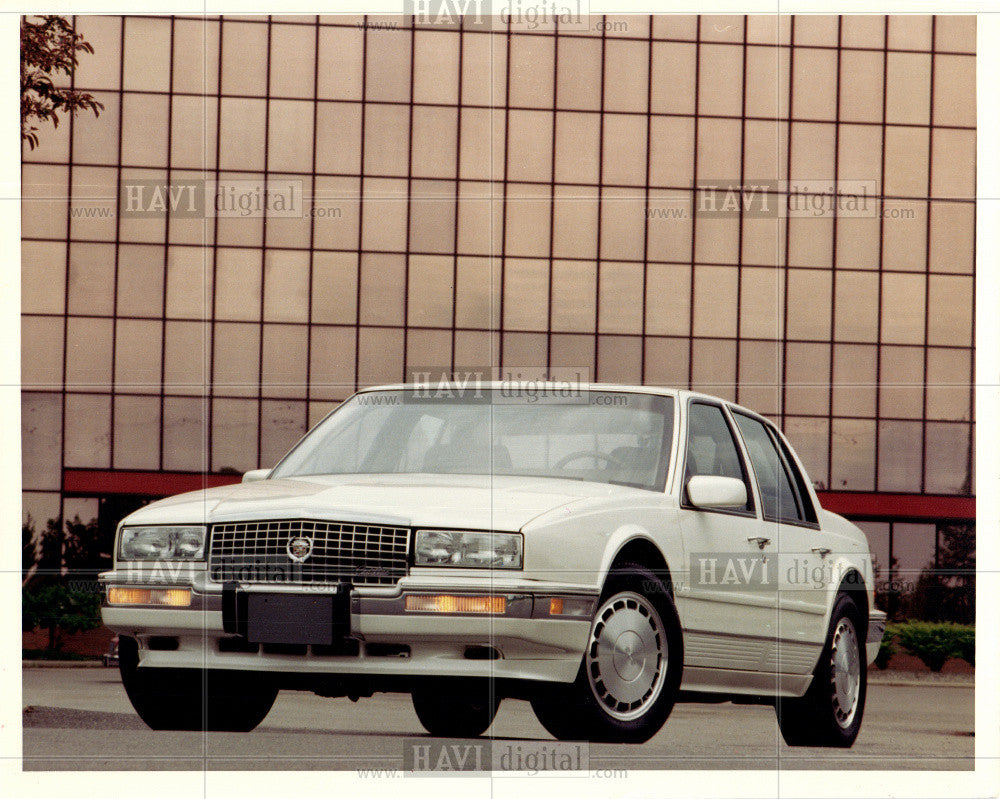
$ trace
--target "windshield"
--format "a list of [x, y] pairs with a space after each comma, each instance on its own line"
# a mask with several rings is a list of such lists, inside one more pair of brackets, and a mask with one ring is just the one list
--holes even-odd
[[505, 404], [498, 393], [488, 390], [478, 392], [478, 399], [422, 400], [403, 390], [361, 393], [350, 399], [313, 429], [276, 467], [271, 477], [341, 474], [405, 474], [410, 473], [526, 476], [582, 480], [663, 490], [672, 436], [674, 403], [672, 397], [621, 392], [588, 392], [570, 404], [527, 403]]

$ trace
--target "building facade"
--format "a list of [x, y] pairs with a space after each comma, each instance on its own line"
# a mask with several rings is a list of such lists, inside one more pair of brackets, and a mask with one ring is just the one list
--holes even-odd
[[463, 25], [423, 24], [404, 17], [74, 17], [74, 24], [96, 51], [83, 57], [71, 83], [103, 102], [105, 111], [42, 130], [40, 147], [23, 152], [22, 259], [23, 511], [34, 520], [102, 517], [109, 523], [143, 499], [233, 479], [234, 472], [272, 465], [302, 433], [359, 386], [402, 381], [414, 367], [581, 368], [597, 381], [690, 387], [739, 401], [777, 420], [801, 454], [826, 506], [864, 523], [880, 563], [916, 571], [937, 555], [936, 522], [974, 519], [974, 253], [976, 169], [976, 18], [959, 16], [662, 16], [593, 17], [537, 27], [466, 18]]

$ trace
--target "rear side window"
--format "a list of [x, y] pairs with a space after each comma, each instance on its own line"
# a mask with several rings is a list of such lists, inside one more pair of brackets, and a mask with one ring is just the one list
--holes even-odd
[[764, 518], [773, 521], [786, 521], [804, 523], [816, 523], [816, 515], [804, 486], [804, 481], [783, 444], [775, 432], [756, 419], [734, 412], [734, 417], [744, 439], [757, 479], [761, 495]]
[[748, 501], [742, 508], [733, 509], [737, 512], [749, 512], [753, 510], [751, 489], [748, 482], [748, 477], [732, 431], [720, 407], [702, 403], [692, 403], [689, 407], [687, 457], [684, 483], [696, 475], [710, 475], [730, 477], [743, 481], [746, 486]]

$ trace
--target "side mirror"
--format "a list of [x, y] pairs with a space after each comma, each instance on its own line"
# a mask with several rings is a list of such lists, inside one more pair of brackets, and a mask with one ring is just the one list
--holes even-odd
[[713, 509], [730, 509], [743, 508], [747, 502], [747, 496], [746, 487], [742, 480], [730, 477], [707, 475], [697, 475], [690, 478], [687, 484], [687, 493], [690, 503], [698, 508]]
[[258, 469], [256, 470], [252, 470], [245, 473], [242, 478], [242, 483], [249, 483], [259, 481], [267, 478], [272, 469]]

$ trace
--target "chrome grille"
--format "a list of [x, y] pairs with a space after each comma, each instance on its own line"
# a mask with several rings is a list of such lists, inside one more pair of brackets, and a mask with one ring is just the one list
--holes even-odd
[[[357, 585], [393, 585], [406, 575], [409, 533], [408, 528], [306, 520], [282, 520], [215, 524], [211, 527], [208, 564], [210, 579], [219, 582], [232, 581], [281, 584], [350, 582]], [[299, 538], [311, 540], [311, 550], [302, 562], [296, 562], [289, 553], [290, 542]]]

